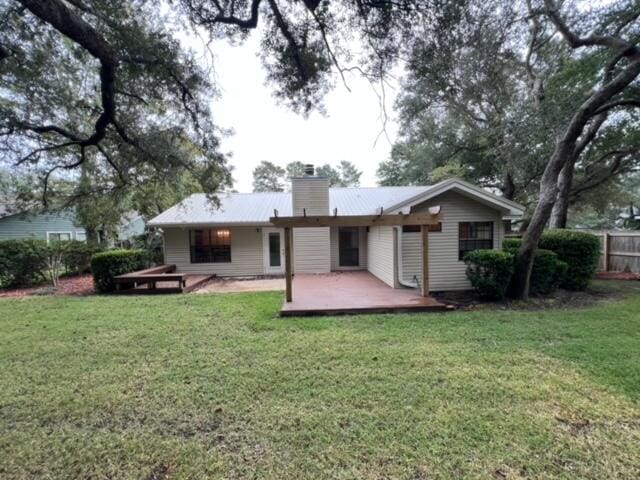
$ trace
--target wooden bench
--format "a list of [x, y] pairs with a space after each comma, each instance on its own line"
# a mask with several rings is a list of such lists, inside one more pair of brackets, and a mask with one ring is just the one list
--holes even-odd
[[140, 285], [148, 285], [150, 289], [155, 289], [157, 282], [177, 282], [177, 289], [181, 290], [186, 287], [186, 273], [171, 273], [176, 271], [176, 265], [162, 265], [147, 269], [128, 273], [117, 276], [114, 279], [118, 290], [131, 288], [135, 288]]

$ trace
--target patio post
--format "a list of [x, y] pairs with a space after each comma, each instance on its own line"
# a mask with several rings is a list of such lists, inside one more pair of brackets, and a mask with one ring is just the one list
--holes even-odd
[[284, 231], [285, 249], [285, 264], [286, 286], [286, 302], [292, 302], [292, 263], [291, 254], [292, 232], [290, 227], [285, 227]]
[[427, 297], [429, 294], [428, 264], [428, 234], [429, 226], [424, 224], [421, 225], [422, 263], [421, 293], [423, 297]]

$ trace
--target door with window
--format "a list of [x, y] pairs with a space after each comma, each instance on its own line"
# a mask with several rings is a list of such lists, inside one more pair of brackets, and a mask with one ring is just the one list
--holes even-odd
[[263, 228], [263, 238], [264, 264], [265, 274], [280, 274], [284, 273], [284, 260], [283, 231], [273, 228]]
[[339, 267], [359, 267], [359, 229], [356, 227], [340, 227], [338, 231], [339, 241]]

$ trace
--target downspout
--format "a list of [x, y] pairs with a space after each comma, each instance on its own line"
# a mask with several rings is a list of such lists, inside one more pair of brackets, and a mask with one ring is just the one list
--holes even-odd
[[398, 275], [398, 283], [406, 287], [413, 288], [418, 288], [418, 282], [408, 282], [404, 280], [403, 262], [402, 247], [402, 227], [394, 227], [396, 232], [397, 242], [398, 247], [397, 248]]

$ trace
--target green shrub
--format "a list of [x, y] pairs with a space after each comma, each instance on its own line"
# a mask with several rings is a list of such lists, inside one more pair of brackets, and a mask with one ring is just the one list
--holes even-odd
[[28, 239], [17, 239], [0, 241], [0, 284], [3, 288], [12, 287], [29, 287], [46, 281], [47, 263], [47, 254], [48, 256], [47, 244], [44, 240]]
[[514, 257], [512, 253], [496, 250], [476, 250], [468, 253], [464, 256], [464, 261], [467, 265], [466, 274], [474, 288], [480, 297], [490, 299], [503, 299], [511, 280], [514, 269]]
[[530, 281], [530, 293], [536, 295], [547, 295], [552, 293], [556, 290], [563, 279], [563, 275], [566, 270], [566, 263], [560, 261], [555, 253], [549, 250], [541, 249], [537, 249], [534, 258], [533, 266]]
[[568, 265], [560, 286], [570, 290], [584, 290], [588, 285], [596, 270], [600, 254], [600, 242], [596, 236], [588, 233], [568, 230], [551, 230], [544, 233], [539, 244], [539, 248], [550, 250], [556, 253], [559, 259]]
[[63, 259], [63, 263], [67, 274], [80, 274], [90, 271], [92, 256], [104, 249], [101, 246], [94, 244], [81, 241], [70, 241], [66, 243]]
[[502, 246], [503, 250], [515, 254], [519, 249], [522, 243], [522, 239], [520, 238], [504, 238]]
[[126, 273], [146, 268], [148, 265], [148, 254], [143, 250], [112, 250], [98, 253], [93, 256], [91, 260], [91, 268], [93, 275], [95, 288], [99, 292], [105, 293], [114, 291], [116, 287], [114, 281], [114, 277]]

